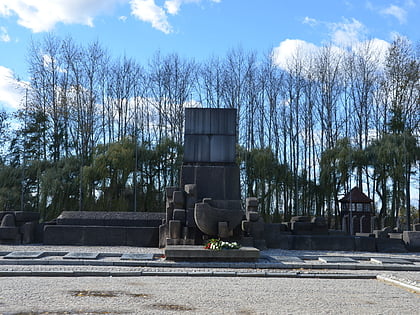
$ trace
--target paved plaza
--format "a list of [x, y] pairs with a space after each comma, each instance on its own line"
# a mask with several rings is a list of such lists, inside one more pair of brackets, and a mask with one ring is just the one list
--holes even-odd
[[306, 314], [419, 314], [420, 304], [420, 253], [385, 253], [267, 250], [261, 252], [261, 259], [257, 262], [248, 263], [234, 262], [172, 262], [164, 259], [162, 249], [134, 247], [20, 246], [10, 246], [0, 245], [0, 314]]

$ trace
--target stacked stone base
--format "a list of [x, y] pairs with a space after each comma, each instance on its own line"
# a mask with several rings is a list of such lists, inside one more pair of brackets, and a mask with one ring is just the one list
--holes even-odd
[[0, 244], [27, 244], [34, 243], [40, 241], [39, 233], [39, 224], [38, 222], [40, 217], [38, 212], [20, 211], [2, 211], [0, 214]]

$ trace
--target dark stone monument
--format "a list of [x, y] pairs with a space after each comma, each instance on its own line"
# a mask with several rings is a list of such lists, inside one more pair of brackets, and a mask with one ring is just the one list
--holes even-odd
[[[258, 204], [257, 198], [247, 198], [246, 203], [246, 210], [242, 208], [240, 189], [239, 167], [236, 163], [236, 109], [218, 109], [186, 108], [185, 113], [184, 155], [180, 178], [180, 187], [167, 187], [166, 192], [166, 220], [160, 227], [160, 247], [171, 247], [166, 256], [173, 254], [173, 245], [203, 245], [206, 239], [213, 238], [238, 241], [264, 238], [264, 223], [257, 212]], [[184, 247], [191, 251], [191, 247]]]

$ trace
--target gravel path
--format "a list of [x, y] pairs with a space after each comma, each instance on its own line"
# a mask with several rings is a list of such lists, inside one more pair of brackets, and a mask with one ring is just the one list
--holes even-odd
[[418, 314], [420, 305], [420, 295], [377, 280], [331, 280], [321, 279], [211, 278], [146, 277], [136, 278], [32, 278], [22, 277], [20, 278], [0, 278], [1, 293], [0, 302], [1, 314], [174, 314], [339, 314]]
[[[0, 277], [0, 314], [30, 315], [51, 314], [254, 314], [420, 314], [420, 294], [384, 280], [362, 279], [293, 278], [217, 277], [138, 276], [128, 277], [23, 277]], [[138, 271], [155, 272], [234, 272], [259, 272], [255, 269], [213, 268], [133, 267], [103, 266], [27, 265], [2, 265], [0, 270], [21, 271], [95, 271], [134, 272]], [[111, 247], [45, 246], [41, 245], [21, 246], [10, 246], [0, 245], [0, 252], [23, 251], [121, 253], [163, 253], [163, 249], [130, 247]], [[280, 270], [264, 269], [265, 272], [336, 274], [351, 273], [355, 275], [370, 275], [375, 276], [379, 273], [386, 279], [403, 279], [407, 283], [416, 285], [420, 280], [420, 272], [359, 270]], [[420, 259], [420, 253], [395, 254], [356, 252], [329, 252], [268, 250], [261, 253], [265, 255], [278, 256], [316, 256], [399, 257], [416, 260]]]

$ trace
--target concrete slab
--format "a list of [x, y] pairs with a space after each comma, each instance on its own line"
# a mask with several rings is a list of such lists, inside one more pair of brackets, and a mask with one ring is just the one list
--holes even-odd
[[154, 254], [146, 253], [126, 253], [122, 255], [120, 259], [123, 260], [153, 260], [155, 255]]
[[98, 258], [100, 254], [92, 252], [92, 253], [74, 252], [70, 252], [63, 256], [63, 259], [96, 259]]
[[304, 262], [301, 258], [293, 256], [269, 256], [276, 260], [280, 262], [298, 263], [304, 263]]
[[202, 246], [186, 245], [177, 245], [173, 246], [167, 246], [164, 251], [167, 260], [184, 261], [257, 261], [260, 256], [260, 252], [257, 248], [251, 247], [243, 247], [239, 249], [213, 250], [206, 249]]
[[383, 264], [414, 264], [411, 261], [399, 258], [381, 257], [374, 257], [376, 258], [371, 258], [371, 262], [373, 262]]
[[5, 259], [34, 259], [41, 258], [44, 254], [44, 252], [42, 251], [14, 251], [16, 252], [12, 252], [3, 257]]
[[357, 261], [351, 258], [347, 257], [319, 257], [318, 260], [325, 263], [358, 263]]

